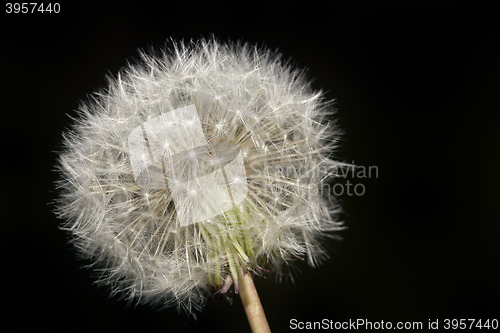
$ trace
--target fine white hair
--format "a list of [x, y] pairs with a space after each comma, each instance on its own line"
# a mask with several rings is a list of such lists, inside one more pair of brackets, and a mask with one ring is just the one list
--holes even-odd
[[[81, 106], [73, 127], [64, 134], [64, 145], [59, 162], [61, 197], [57, 204], [57, 215], [65, 220], [64, 228], [72, 234], [74, 243], [83, 257], [92, 259], [99, 274], [98, 281], [132, 301], [178, 307], [190, 313], [201, 308], [212, 293], [224, 293], [233, 285], [237, 292], [238, 269], [258, 275], [270, 271], [280, 276], [287, 275], [295, 259], [306, 258], [311, 266], [316, 266], [328, 256], [321, 243], [325, 237], [336, 237], [335, 232], [343, 227], [338, 220], [340, 208], [335, 197], [321, 186], [341, 163], [332, 160], [341, 132], [333, 120], [334, 109], [331, 101], [326, 101], [322, 92], [314, 91], [302, 72], [281, 60], [280, 54], [248, 44], [203, 40], [194, 43], [173, 42], [159, 51], [141, 54], [140, 62], [126, 67], [110, 80], [109, 87], [94, 94], [90, 100]], [[232, 178], [247, 184], [233, 208], [212, 218], [188, 223], [179, 222], [180, 207], [173, 199], [172, 186], [146, 186], [138, 181], [138, 172], [134, 172], [133, 157], [130, 138], [134, 129], [140, 128], [148, 121], [185, 107], [193, 107], [207, 146], [215, 147], [220, 143], [229, 143], [241, 153], [243, 177]], [[191, 162], [201, 160], [203, 154], [213, 159], [215, 155], [192, 149], [190, 153]], [[162, 175], [160, 170], [146, 170], [146, 176], [168, 181], [155, 174]], [[203, 200], [191, 200], [192, 209], [200, 208]], [[195, 162], [198, 171], [202, 166], [201, 162]]]

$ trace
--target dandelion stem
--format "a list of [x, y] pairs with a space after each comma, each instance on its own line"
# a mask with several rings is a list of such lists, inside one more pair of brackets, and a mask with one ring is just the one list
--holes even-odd
[[261, 303], [256, 289], [252, 278], [248, 272], [246, 275], [241, 274], [240, 279], [240, 296], [248, 319], [251, 329], [253, 333], [270, 333], [270, 329]]

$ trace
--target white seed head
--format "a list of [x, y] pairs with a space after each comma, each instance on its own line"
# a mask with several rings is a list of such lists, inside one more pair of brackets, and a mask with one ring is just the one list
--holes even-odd
[[321, 243], [322, 238], [335, 236], [341, 225], [337, 220], [339, 209], [333, 196], [320, 190], [320, 185], [338, 164], [330, 158], [340, 132], [334, 124], [325, 120], [333, 114], [331, 103], [324, 100], [322, 93], [313, 91], [301, 72], [282, 62], [279, 55], [266, 49], [231, 43], [223, 44], [211, 39], [188, 44], [174, 43], [159, 54], [150, 55], [143, 53], [141, 61], [122, 70], [110, 83], [108, 88], [95, 94], [89, 102], [81, 106], [74, 127], [64, 135], [64, 149], [60, 157], [59, 169], [63, 177], [59, 184], [62, 192], [56, 213], [67, 222], [63, 225], [74, 237], [74, 241], [83, 256], [93, 259], [102, 274], [98, 280], [130, 300], [167, 306], [175, 305], [189, 313], [202, 307], [207, 298], [214, 293], [225, 293], [232, 284], [237, 292], [239, 271], [261, 274], [268, 270], [280, 276], [287, 274], [295, 259], [304, 258], [314, 267], [327, 257]]

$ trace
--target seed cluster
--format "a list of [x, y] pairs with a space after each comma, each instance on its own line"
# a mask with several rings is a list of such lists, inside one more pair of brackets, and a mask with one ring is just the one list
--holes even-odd
[[[327, 257], [320, 241], [326, 237], [335, 237], [335, 232], [343, 227], [337, 220], [340, 209], [332, 195], [318, 191], [318, 186], [332, 174], [329, 170], [340, 164], [330, 158], [341, 132], [335, 124], [326, 120], [332, 113], [331, 102], [325, 102], [320, 92], [313, 91], [301, 72], [295, 70], [281, 61], [279, 55], [268, 50], [241, 44], [225, 44], [212, 40], [202, 40], [187, 46], [176, 42], [159, 54], [149, 55], [143, 53], [141, 61], [122, 70], [111, 82], [108, 88], [95, 94], [91, 100], [80, 108], [80, 115], [72, 129], [64, 134], [64, 149], [60, 156], [59, 169], [63, 178], [58, 184], [62, 192], [57, 212], [66, 222], [64, 227], [72, 233], [74, 242], [84, 257], [94, 259], [100, 272], [99, 282], [112, 287], [112, 292], [142, 303], [155, 303], [166, 306], [174, 305], [189, 312], [200, 308], [212, 293], [225, 293], [232, 285], [237, 292], [240, 273], [262, 274], [269, 271], [281, 276], [287, 275], [296, 258], [306, 258], [313, 267]], [[207, 146], [206, 150], [194, 149], [177, 155], [183, 162], [183, 175], [191, 179], [223, 169], [217, 150], [241, 152], [244, 176], [224, 175], [228, 186], [244, 182], [246, 190], [242, 199], [220, 214], [205, 220], [187, 224], [178, 222], [183, 211], [174, 199], [177, 192], [187, 189], [181, 185], [175, 190], [175, 180], [164, 176], [168, 166], [149, 173], [166, 186], [145, 186], [138, 181], [131, 162], [133, 156], [128, 139], [133, 131], [152, 119], [194, 104]], [[154, 151], [155, 156], [168, 157], [168, 143]], [[184, 206], [193, 209], [203, 206], [202, 196]]]

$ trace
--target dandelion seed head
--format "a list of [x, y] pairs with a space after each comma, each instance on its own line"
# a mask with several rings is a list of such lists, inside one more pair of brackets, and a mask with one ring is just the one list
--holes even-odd
[[[306, 258], [315, 267], [328, 257], [321, 241], [342, 228], [338, 218], [339, 208], [335, 197], [328, 193], [318, 193], [316, 184], [329, 176], [338, 163], [331, 158], [341, 132], [333, 122], [325, 121], [333, 114], [332, 103], [311, 88], [303, 73], [282, 61], [278, 53], [242, 43], [221, 43], [214, 40], [201, 40], [188, 44], [172, 42], [170, 46], [154, 54], [141, 53], [141, 61], [127, 67], [111, 80], [109, 87], [94, 94], [91, 100], [82, 105], [72, 130], [64, 135], [64, 146], [59, 162], [61, 197], [57, 209], [82, 256], [93, 260], [102, 273], [98, 281], [130, 301], [176, 307], [191, 314], [200, 309], [212, 294], [226, 291], [229, 283], [238, 283], [235, 267], [259, 275], [269, 271], [279, 276], [287, 276], [296, 258]], [[188, 109], [194, 112], [194, 117], [172, 119], [170, 114]], [[133, 158], [136, 154], [141, 172], [134, 172]], [[140, 138], [148, 132], [148, 140], [129, 140], [136, 135]], [[225, 205], [216, 215], [206, 213]], [[209, 181], [220, 186], [203, 186]], [[183, 218], [193, 222], [182, 224]]]

